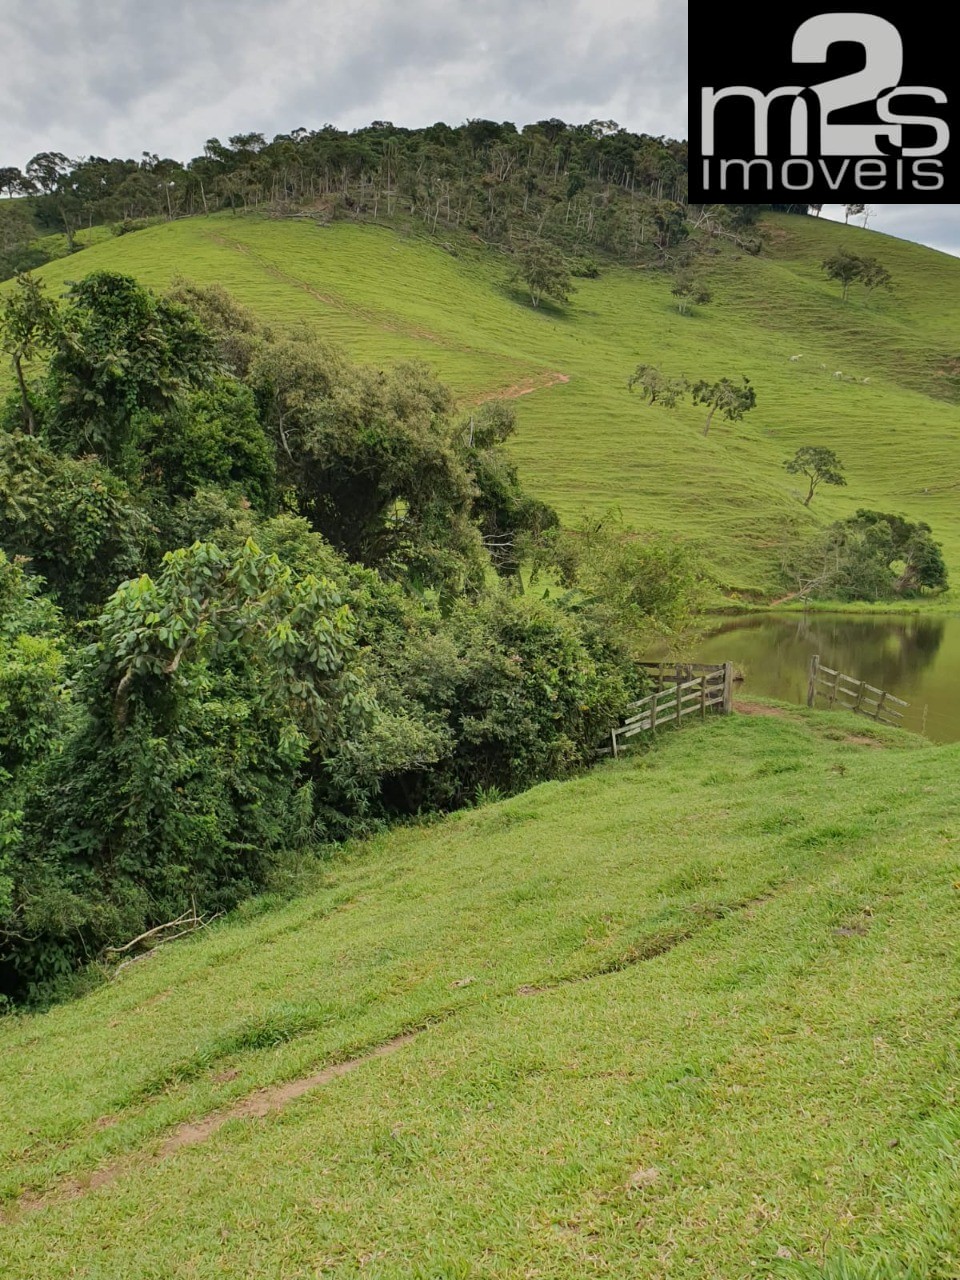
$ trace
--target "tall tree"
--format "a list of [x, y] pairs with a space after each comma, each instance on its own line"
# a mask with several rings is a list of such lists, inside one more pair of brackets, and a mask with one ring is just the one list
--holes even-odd
[[37, 431], [37, 418], [24, 372], [24, 363], [32, 360], [41, 350], [51, 347], [57, 339], [59, 327], [59, 313], [56, 303], [45, 294], [43, 283], [27, 273], [17, 277], [16, 288], [5, 295], [0, 303], [0, 347], [10, 357], [20, 396], [23, 425], [27, 434], [35, 435]]
[[214, 343], [193, 314], [181, 305], [154, 296], [133, 278], [103, 270], [92, 274], [70, 288], [60, 319], [48, 371], [50, 419], [46, 429], [55, 449], [77, 456], [91, 453], [128, 478], [134, 479], [140, 468], [139, 437], [148, 415], [169, 412], [183, 395], [208, 381], [215, 367]]
[[809, 508], [817, 488], [822, 484], [844, 487], [847, 483], [842, 464], [836, 454], [826, 447], [804, 446], [799, 448], [793, 458], [784, 462], [784, 466], [789, 474], [803, 474], [809, 480], [809, 490], [802, 503]]
[[708, 436], [714, 415], [719, 411], [727, 421], [740, 421], [756, 404], [756, 394], [748, 377], [744, 376], [739, 384], [726, 377], [714, 382], [701, 380], [692, 386], [692, 397], [695, 404], [707, 406], [708, 410], [702, 434]]
[[19, 168], [4, 165], [0, 170], [0, 195], [5, 191], [11, 200], [15, 195], [21, 194], [23, 190], [24, 177]]
[[561, 253], [550, 244], [537, 244], [521, 252], [513, 278], [527, 286], [532, 304], [537, 309], [545, 296], [561, 304], [567, 304], [573, 289], [570, 273]]
[[58, 219], [62, 223], [67, 240], [68, 250], [72, 253], [75, 246], [74, 241], [81, 204], [70, 180], [76, 164], [60, 152], [44, 152], [36, 155], [27, 163], [24, 176], [40, 194], [48, 200], [56, 211]]

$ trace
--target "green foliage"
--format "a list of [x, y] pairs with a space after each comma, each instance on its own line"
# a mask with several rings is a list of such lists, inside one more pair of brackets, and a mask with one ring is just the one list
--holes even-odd
[[340, 358], [306, 336], [269, 345], [256, 358], [250, 374], [264, 423], [275, 433], [281, 481], [296, 487], [298, 507], [325, 538], [350, 559], [449, 594], [482, 583], [484, 565], [479, 535], [471, 517], [472, 481], [452, 418], [453, 402], [449, 391], [424, 365], [400, 364], [386, 371], [350, 367]]
[[170, 499], [190, 497], [200, 488], [213, 487], [238, 493], [256, 509], [266, 513], [276, 505], [276, 467], [274, 450], [260, 422], [252, 391], [233, 377], [218, 376], [207, 386], [189, 393], [174, 413], [153, 418], [144, 432], [141, 449], [144, 456], [145, 480], [157, 484]]
[[817, 488], [822, 484], [833, 486], [843, 486], [847, 484], [842, 464], [836, 454], [830, 449], [820, 446], [803, 446], [797, 450], [793, 458], [785, 461], [783, 465], [789, 474], [803, 474], [810, 481], [807, 494], [803, 501], [805, 506], [809, 507]]
[[785, 565], [789, 574], [803, 584], [803, 592], [819, 598], [874, 601], [918, 597], [925, 591], [944, 591], [948, 585], [948, 576], [940, 545], [934, 539], [930, 526], [924, 522], [913, 522], [897, 514], [861, 509], [852, 517], [835, 523], [822, 533], [794, 548]]
[[[55, 744], [67, 704], [65, 681], [67, 658], [59, 612], [41, 592], [42, 584], [0, 551], [0, 936], [12, 906], [15, 881], [15, 868], [22, 841], [23, 808], [35, 770]], [[0, 1006], [5, 1001], [0, 991]]]
[[[21, 200], [7, 200], [0, 203], [0, 281], [33, 270], [47, 262], [49, 256], [37, 241], [37, 231], [28, 203]], [[3, 186], [3, 174], [12, 172], [0, 168], [0, 186]]]
[[46, 296], [42, 283], [29, 275], [18, 275], [15, 290], [5, 295], [0, 304], [0, 349], [10, 356], [20, 397], [21, 425], [30, 434], [35, 434], [37, 426], [36, 410], [25, 378], [24, 365], [55, 342], [59, 325], [59, 314], [55, 303]]
[[891, 273], [876, 257], [857, 254], [845, 249], [841, 249], [822, 260], [821, 267], [827, 278], [840, 283], [842, 300], [846, 302], [851, 285], [857, 282], [864, 284], [868, 297], [876, 288], [891, 289], [893, 281]]
[[666, 408], [674, 409], [690, 389], [688, 381], [684, 378], [665, 375], [658, 367], [646, 364], [639, 364], [628, 380], [628, 390], [633, 391], [639, 386], [643, 398], [652, 405], [657, 403]]
[[42, 584], [0, 551], [0, 766], [10, 779], [19, 770], [35, 762], [55, 739], [65, 695], [64, 686], [66, 659], [59, 612], [41, 592]]
[[494, 567], [502, 577], [516, 576], [532, 544], [547, 531], [559, 526], [559, 518], [553, 509], [527, 492], [521, 483], [517, 467], [503, 447], [516, 431], [516, 412], [512, 405], [504, 401], [488, 401], [472, 413], [462, 433], [466, 446], [468, 464], [476, 491], [472, 503], [473, 514]]
[[682, 651], [695, 636], [711, 585], [694, 547], [667, 536], [642, 535], [624, 525], [618, 515], [610, 514], [599, 521], [584, 518], [578, 529], [561, 534], [556, 553], [564, 583], [573, 591], [579, 607], [594, 621], [597, 631], [638, 659], [648, 656], [651, 646], [667, 640], [672, 651]]
[[202, 285], [178, 276], [166, 297], [185, 307], [194, 314], [215, 342], [220, 363], [237, 378], [247, 378], [253, 357], [261, 340], [269, 336], [269, 331], [259, 324], [254, 314], [219, 284]]
[[418, 642], [395, 651], [383, 678], [415, 699], [425, 723], [440, 729], [447, 749], [431, 768], [408, 769], [387, 784], [386, 799], [401, 809], [446, 808], [470, 802], [479, 786], [511, 793], [549, 777], [563, 776], [591, 762], [597, 743], [639, 687], [636, 673], [625, 655], [600, 634], [588, 617], [500, 589], [475, 602], [459, 601], [446, 620], [420, 624]]
[[517, 266], [511, 279], [524, 285], [528, 290], [533, 308], [538, 308], [544, 296], [561, 305], [567, 304], [573, 291], [570, 272], [562, 254], [550, 244], [538, 243], [519, 251]]
[[369, 717], [369, 698], [355, 664], [354, 620], [348, 604], [332, 581], [294, 572], [250, 543], [230, 557], [208, 544], [167, 554], [156, 580], [144, 576], [121, 587], [107, 604], [76, 681], [75, 708], [60, 744], [24, 801], [23, 852], [14, 869], [13, 917], [0, 928], [0, 954], [23, 984], [48, 982], [83, 955], [194, 905], [201, 911], [223, 909], [261, 886], [279, 852], [311, 837], [312, 797], [303, 772], [311, 753], [323, 754]]
[[184, 394], [207, 381], [214, 368], [213, 342], [190, 311], [175, 302], [159, 299], [131, 278], [112, 272], [96, 272], [71, 287], [61, 313], [46, 379], [45, 435], [57, 451], [79, 457], [91, 454], [130, 480], [139, 476], [141, 435], [148, 416], [167, 413]]
[[718, 410], [727, 421], [740, 421], [756, 404], [756, 392], [745, 375], [739, 385], [726, 376], [718, 381], [700, 380], [691, 387], [692, 403], [708, 406], [708, 412], [703, 429], [703, 436], [708, 435], [713, 418]]
[[712, 292], [701, 282], [694, 277], [689, 269], [681, 269], [674, 276], [671, 293], [677, 300], [677, 309], [680, 314], [687, 314], [692, 304], [707, 305], [713, 300]]
[[75, 460], [56, 456], [36, 438], [0, 432], [0, 547], [10, 556], [26, 557], [35, 573], [43, 578], [63, 609], [77, 618], [102, 604], [120, 580], [141, 568], [152, 540], [149, 517], [122, 480], [91, 457]]
[[[580, 545], [579, 584], [561, 601], [524, 596], [520, 568], [528, 552], [561, 544], [556, 512], [524, 489], [511, 453], [518, 419], [511, 403], [491, 400], [458, 417], [451, 392], [422, 364], [358, 367], [305, 332], [278, 338], [259, 328], [220, 291], [179, 284], [175, 301], [159, 299], [126, 278], [101, 273], [72, 287], [67, 303], [49, 312], [49, 358], [31, 392], [41, 432], [27, 435], [16, 400], [0, 435], [0, 548], [25, 560], [44, 586], [21, 587], [19, 610], [46, 608], [0, 648], [0, 765], [9, 783], [1, 818], [0, 989], [17, 999], [49, 996], [81, 961], [183, 912], [225, 910], [266, 884], [286, 853], [359, 834], [399, 816], [470, 804], [478, 791], [506, 794], [590, 764], [598, 741], [642, 686], [633, 658], [639, 633], [678, 638], [693, 589], [689, 562], [652, 547], [617, 556]], [[93, 638], [80, 655], [65, 646], [55, 602]]]

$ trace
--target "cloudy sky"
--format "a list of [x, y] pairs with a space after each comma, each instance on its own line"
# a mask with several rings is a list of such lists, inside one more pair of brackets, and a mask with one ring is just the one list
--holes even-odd
[[[329, 122], [352, 128], [380, 118], [412, 126], [479, 116], [525, 122], [553, 115], [573, 121], [610, 118], [633, 130], [683, 137], [686, 133], [686, 6], [674, 0], [403, 0], [151, 0], [1, 0], [0, 45], [4, 52], [0, 97], [0, 163], [23, 165], [36, 151], [135, 156], [145, 150], [184, 159], [200, 153], [207, 138], [255, 130], [270, 135]], [[960, 255], [960, 206], [880, 206], [869, 225]]]

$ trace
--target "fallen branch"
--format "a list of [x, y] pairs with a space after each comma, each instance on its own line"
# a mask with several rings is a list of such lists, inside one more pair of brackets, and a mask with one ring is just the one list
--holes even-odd
[[122, 946], [107, 948], [105, 954], [122, 954], [130, 950], [137, 945], [168, 929], [175, 928], [188, 922], [198, 925], [202, 922], [193, 911], [187, 911], [175, 920], [157, 926], [143, 933]]
[[[104, 956], [120, 956], [138, 946], [149, 943], [145, 951], [156, 951], [157, 947], [164, 946], [166, 942], [172, 942], [177, 938], [185, 937], [189, 933], [196, 933], [197, 929], [204, 929], [224, 914], [222, 910], [208, 918], [196, 914], [196, 910], [190, 910], [163, 924], [159, 924], [127, 942], [121, 947], [107, 947]], [[161, 933], [165, 933], [169, 929], [178, 929], [176, 933], [153, 942]]]
[[139, 954], [129, 957], [118, 965], [111, 976], [111, 980], [116, 979], [124, 969], [152, 955], [167, 945], [180, 938], [195, 933], [208, 926], [226, 913], [219, 912], [207, 919], [195, 916], [191, 919], [186, 916], [179, 921], [174, 921], [150, 931], [139, 938], [133, 940], [123, 948], [111, 948], [107, 950], [118, 954], [160, 930], [172, 927], [181, 922], [186, 923], [187, 927], [168, 937], [165, 937]]
[[225, 912], [219, 912], [208, 919], [197, 919], [190, 922], [188, 927], [169, 937], [164, 938], [138, 955], [129, 957], [118, 965], [112, 975], [114, 979], [126, 968], [153, 955], [159, 950], [176, 940], [197, 932], [207, 927], [222, 916]]

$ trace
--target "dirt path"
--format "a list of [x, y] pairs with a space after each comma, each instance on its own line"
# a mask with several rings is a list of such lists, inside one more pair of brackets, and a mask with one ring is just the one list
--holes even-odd
[[281, 1110], [291, 1102], [340, 1078], [371, 1062], [393, 1054], [414, 1040], [420, 1032], [410, 1032], [396, 1037], [365, 1054], [327, 1067], [316, 1073], [274, 1086], [263, 1088], [239, 1100], [232, 1106], [197, 1120], [179, 1124], [150, 1154], [141, 1152], [125, 1156], [84, 1176], [62, 1182], [47, 1191], [25, 1194], [7, 1210], [0, 1211], [0, 1224], [13, 1221], [22, 1214], [76, 1198], [110, 1185], [148, 1163], [170, 1157], [182, 1150], [205, 1142], [230, 1121], [266, 1117]]
[[740, 701], [734, 700], [733, 705], [734, 711], [739, 714], [790, 719], [789, 715], [784, 709], [748, 701]]
[[[736, 713], [751, 716], [780, 718], [796, 721], [797, 718], [785, 709], [743, 700], [745, 701], [734, 701], [733, 708]], [[873, 737], [849, 733], [845, 733], [842, 740], [846, 743], [867, 746], [878, 749], [884, 749], [884, 743]]]
[[[0, 1225], [13, 1223], [26, 1213], [56, 1206], [109, 1186], [179, 1152], [206, 1142], [230, 1121], [263, 1118], [276, 1114], [290, 1103], [370, 1063], [398, 1052], [422, 1035], [426, 1027], [397, 1036], [361, 1055], [326, 1067], [312, 1074], [254, 1091], [229, 1106], [198, 1119], [179, 1124], [153, 1147], [122, 1155], [110, 1163], [81, 1176], [64, 1179], [44, 1190], [28, 1191], [0, 1211]], [[730, 903], [721, 910], [709, 911], [692, 927], [655, 934], [585, 973], [571, 974], [537, 984], [522, 984], [511, 993], [523, 997], [544, 995], [564, 987], [607, 977], [664, 955], [691, 939], [702, 929], [736, 911], [751, 914], [754, 909], [774, 896], [783, 884], [774, 884], [755, 896]], [[453, 1007], [428, 1024], [433, 1027], [460, 1011]], [[232, 1073], [224, 1073], [215, 1079], [225, 1082], [232, 1078]], [[116, 1117], [103, 1117], [103, 1125], [115, 1123]], [[771, 708], [762, 708], [760, 713], [779, 714]], [[453, 987], [465, 985], [472, 980], [462, 980]]]
[[571, 380], [569, 376], [559, 372], [546, 372], [506, 388], [494, 390], [469, 399], [465, 403], [477, 405], [498, 399], [515, 399], [555, 385], [567, 383]]

